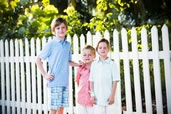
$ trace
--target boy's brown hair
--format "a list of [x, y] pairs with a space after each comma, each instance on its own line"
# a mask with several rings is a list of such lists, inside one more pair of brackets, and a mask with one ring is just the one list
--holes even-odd
[[108, 48], [110, 48], [110, 45], [108, 40], [104, 38], [103, 38], [97, 43], [96, 50], [97, 51], [100, 43], [103, 42], [107, 44]]
[[82, 50], [86, 49], [90, 49], [92, 53], [92, 54], [96, 56], [96, 53], [95, 48], [90, 45], [86, 45]]
[[55, 31], [55, 27], [58, 26], [63, 23], [66, 25], [66, 29], [67, 28], [67, 24], [66, 20], [60, 17], [58, 18], [54, 18], [52, 21], [51, 26], [51, 30], [53, 34], [55, 34], [54, 31]]

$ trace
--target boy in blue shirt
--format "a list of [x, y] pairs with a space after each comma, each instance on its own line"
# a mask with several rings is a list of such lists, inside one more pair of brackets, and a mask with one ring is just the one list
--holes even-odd
[[[53, 114], [63, 114], [63, 109], [68, 106], [68, 90], [69, 70], [69, 65], [74, 66], [78, 66], [80, 65], [76, 63], [71, 60], [71, 46], [69, 42], [67, 41], [66, 41], [65, 37], [67, 30], [67, 25], [66, 21], [62, 18], [57, 18], [53, 20], [51, 25], [52, 33], [57, 37], [50, 41], [49, 41], [42, 51], [39, 55], [37, 59], [36, 58], [36, 63], [43, 77], [48, 80], [48, 86], [50, 89], [50, 113]], [[49, 73], [47, 73], [44, 69], [42, 62], [42, 60], [44, 60], [47, 59], [49, 64]]]

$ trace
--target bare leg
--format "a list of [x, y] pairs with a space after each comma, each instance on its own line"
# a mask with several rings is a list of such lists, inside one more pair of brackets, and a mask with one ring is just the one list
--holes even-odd
[[63, 112], [64, 108], [62, 107], [60, 107], [56, 114], [63, 114]]
[[51, 108], [50, 113], [51, 114], [56, 114], [57, 111], [56, 110], [52, 110]]

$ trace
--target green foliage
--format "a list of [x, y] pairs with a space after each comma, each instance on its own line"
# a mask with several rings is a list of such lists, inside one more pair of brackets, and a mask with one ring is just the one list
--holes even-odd
[[[76, 3], [73, 5], [69, 5], [68, 8], [63, 11], [63, 13], [59, 13], [59, 9], [57, 9], [54, 5], [50, 5], [50, 0], [43, 0], [40, 2], [33, 3], [26, 0], [21, 1], [15, 0], [10, 2], [2, 1], [0, 3], [0, 39], [24, 38], [28, 38], [29, 39], [33, 37], [35, 38], [40, 37], [40, 38], [44, 37], [52, 36], [51, 32], [50, 25], [53, 18], [60, 16], [64, 17], [68, 23], [68, 33], [72, 36], [75, 34], [79, 35], [83, 34], [85, 35], [90, 30], [93, 34], [97, 31], [104, 33], [106, 29], [112, 32], [115, 28], [120, 31], [122, 27], [127, 28], [129, 35], [131, 30], [132, 26], [136, 27], [139, 36], [141, 30], [143, 26], [148, 29], [150, 27], [155, 24], [157, 25], [161, 25], [165, 22], [170, 28], [171, 24], [169, 18], [165, 19], [159, 18], [153, 18], [145, 19], [144, 17], [145, 24], [141, 24], [140, 19], [136, 17], [136, 12], [134, 11], [139, 11], [139, 8], [135, 8], [141, 5], [139, 4], [145, 5], [140, 2], [142, 1], [130, 0], [132, 1], [124, 0], [95, 0], [89, 1], [91, 0], [85, 0], [81, 2], [81, 0], [72, 0], [71, 4], [72, 3]], [[77, 3], [82, 4], [79, 11]], [[163, 8], [167, 8], [167, 5], [163, 5]], [[138, 15], [142, 16], [141, 11]], [[84, 8], [89, 6], [92, 8]], [[91, 13], [94, 11], [96, 13]], [[83, 13], [85, 9], [85, 13]], [[92, 5], [89, 4], [92, 3]]]
[[30, 7], [25, 9], [25, 13], [24, 15], [20, 15], [19, 20], [18, 26], [19, 25], [21, 27], [19, 30], [21, 29], [23, 37], [23, 38], [25, 37], [30, 38], [34, 37], [35, 38], [40, 37], [40, 38], [44, 36], [47, 37], [52, 35], [51, 32], [50, 26], [52, 19], [58, 16], [58, 11], [53, 5], [49, 5], [47, 2], [43, 2], [43, 4], [34, 4]]
[[17, 1], [13, 1], [8, 4], [7, 2], [0, 2], [0, 39], [16, 38], [21, 36], [18, 35], [20, 34], [17, 34], [17, 29], [20, 27], [16, 24], [18, 23], [19, 14], [23, 14], [24, 13], [24, 9], [21, 4], [20, 5]]
[[68, 23], [68, 32], [72, 37], [74, 34], [78, 34], [78, 35], [82, 33], [82, 23], [80, 19], [81, 18], [81, 14], [77, 12], [73, 6], [72, 5], [70, 6], [65, 10], [63, 11], [67, 14], [64, 16], [63, 16], [66, 20]]

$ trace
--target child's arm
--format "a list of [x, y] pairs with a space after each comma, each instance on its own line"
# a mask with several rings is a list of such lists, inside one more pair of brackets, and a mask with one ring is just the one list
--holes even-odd
[[78, 63], [71, 61], [69, 61], [69, 65], [71, 66], [75, 66], [78, 67], [82, 65], [82, 63]]
[[90, 90], [91, 100], [92, 100], [95, 105], [96, 103], [96, 99], [94, 91], [94, 82], [90, 81]]
[[114, 98], [115, 96], [117, 85], [117, 81], [114, 81], [113, 83], [112, 92], [109, 98], [108, 97], [108, 102], [109, 104], [113, 104], [115, 100]]
[[54, 76], [50, 74], [49, 74], [46, 72], [45, 71], [43, 67], [43, 62], [42, 64], [41, 58], [38, 57], [36, 60], [36, 64], [44, 78], [48, 80], [53, 80], [53, 78]]

